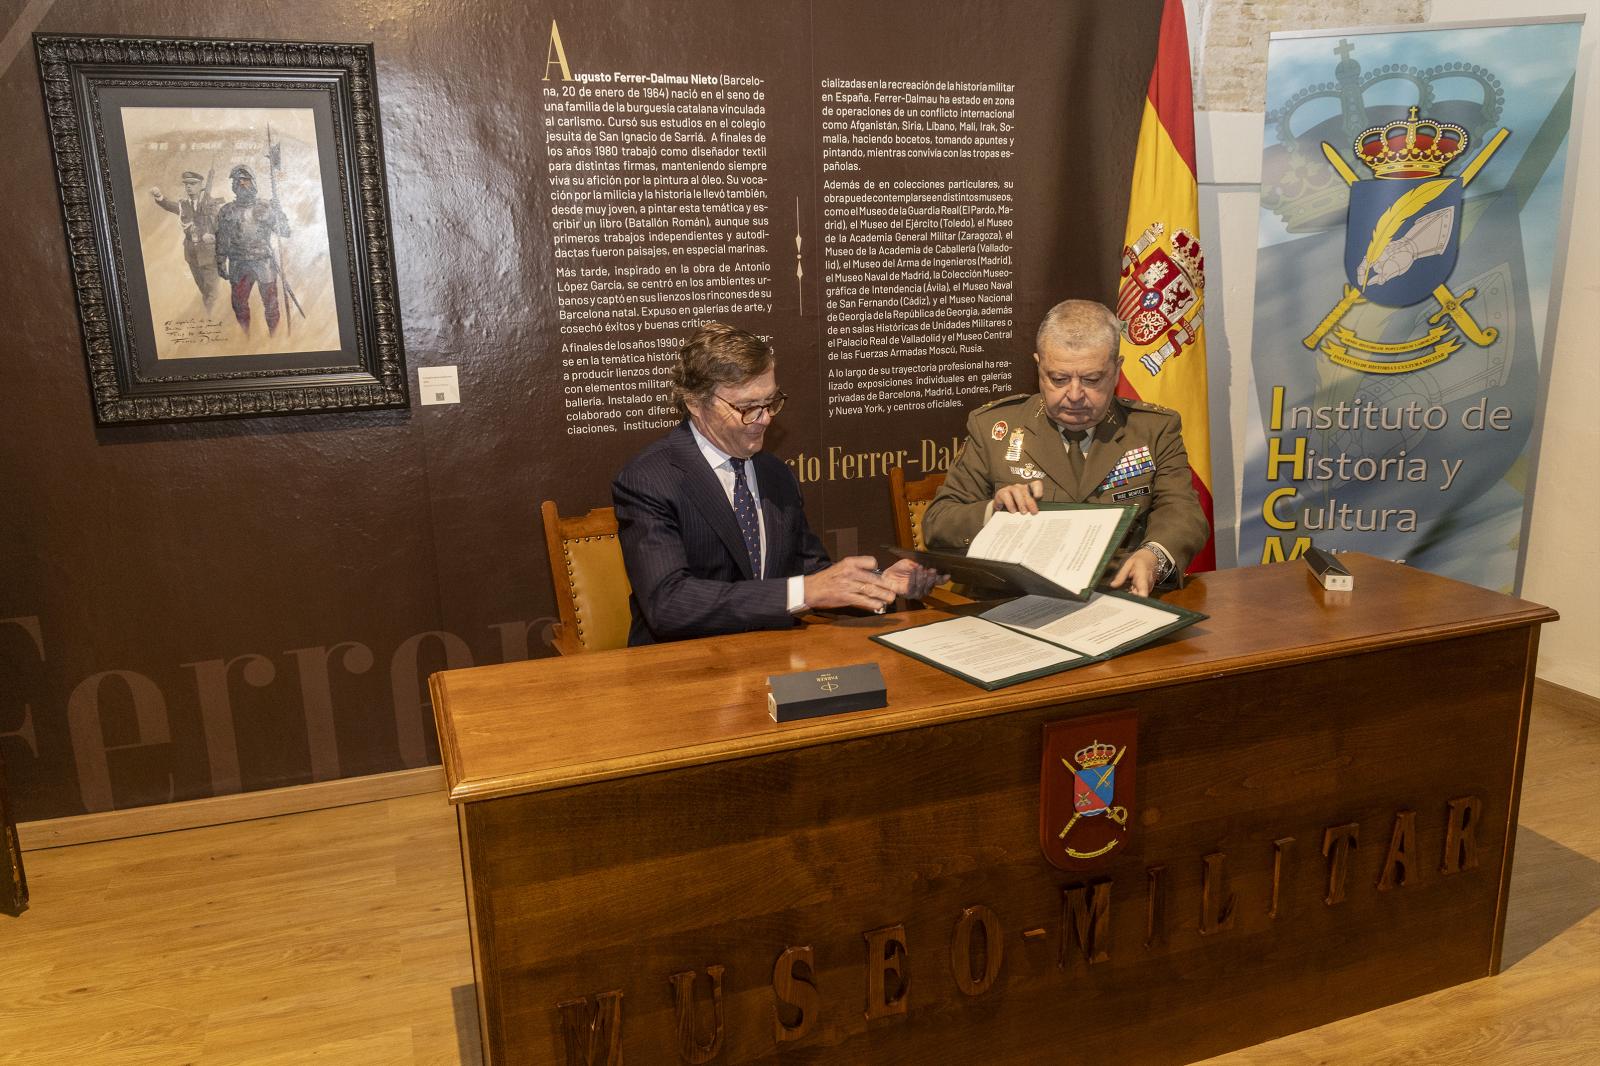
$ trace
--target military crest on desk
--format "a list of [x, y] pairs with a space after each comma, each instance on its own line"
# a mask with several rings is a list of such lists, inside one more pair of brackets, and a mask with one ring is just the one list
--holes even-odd
[[1044, 728], [1041, 776], [1041, 845], [1050, 864], [1066, 871], [1092, 867], [1127, 849], [1134, 831], [1134, 791], [1137, 754], [1137, 714], [1129, 711], [1116, 715], [1051, 723]]

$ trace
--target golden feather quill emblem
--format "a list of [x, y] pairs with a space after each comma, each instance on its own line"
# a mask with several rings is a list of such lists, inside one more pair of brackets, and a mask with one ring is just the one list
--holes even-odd
[[1365, 290], [1371, 265], [1376, 263], [1400, 226], [1438, 197], [1452, 184], [1453, 179], [1438, 179], [1421, 184], [1397, 199], [1378, 219], [1361, 268], [1360, 287]]

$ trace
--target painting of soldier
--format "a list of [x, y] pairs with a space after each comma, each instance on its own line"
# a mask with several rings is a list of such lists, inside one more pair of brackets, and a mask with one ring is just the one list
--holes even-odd
[[248, 335], [251, 325], [250, 295], [257, 288], [267, 330], [271, 334], [277, 331], [283, 306], [279, 301], [291, 293], [280, 274], [273, 241], [289, 238], [290, 230], [284, 211], [275, 199], [264, 201], [259, 197], [251, 169], [243, 164], [234, 166], [229, 176], [234, 196], [233, 201], [222, 207], [217, 224], [215, 246], [215, 271], [230, 284], [232, 312], [240, 329]]
[[205, 307], [209, 311], [217, 293], [218, 276], [215, 254], [215, 234], [221, 201], [210, 194], [210, 177], [191, 170], [183, 172], [181, 180], [185, 195], [177, 199], [165, 196], [159, 186], [150, 190], [151, 196], [162, 209], [176, 215], [181, 226], [183, 254]]
[[[121, 110], [132, 185], [150, 192], [136, 199], [139, 245], [158, 360], [305, 353], [340, 349], [340, 338], [315, 118], [312, 109], [248, 107], [232, 108], [127, 107]], [[174, 174], [181, 175], [182, 198], [166, 194]], [[219, 176], [226, 175], [226, 196], [211, 187]], [[173, 232], [172, 216], [176, 214], [182, 234]]]

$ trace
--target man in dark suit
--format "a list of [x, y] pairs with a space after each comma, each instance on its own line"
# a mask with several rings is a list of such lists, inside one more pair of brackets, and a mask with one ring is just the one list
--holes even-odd
[[766, 431], [787, 397], [777, 388], [773, 350], [753, 334], [713, 322], [698, 329], [680, 351], [672, 372], [673, 391], [686, 420], [629, 462], [613, 483], [613, 497], [626, 568], [632, 586], [630, 646], [757, 629], [788, 628], [804, 610], [850, 607], [881, 611], [898, 594], [920, 599], [943, 576], [905, 560], [880, 573], [872, 556], [852, 556], [833, 564], [805, 519], [798, 481], [784, 462], [761, 450]]

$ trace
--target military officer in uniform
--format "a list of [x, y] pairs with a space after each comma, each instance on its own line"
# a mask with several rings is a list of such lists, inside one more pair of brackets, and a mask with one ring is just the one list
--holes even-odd
[[181, 223], [184, 255], [205, 307], [209, 310], [215, 298], [218, 279], [214, 250], [216, 228], [222, 201], [209, 193], [209, 178], [194, 171], [184, 171], [181, 178], [186, 194], [184, 198], [176, 201], [164, 195], [159, 187], [150, 189], [152, 197], [160, 208], [178, 216]]
[[1039, 393], [1009, 397], [986, 405], [969, 415], [965, 446], [923, 519], [924, 538], [931, 547], [966, 547], [995, 510], [1037, 514], [1039, 501], [1134, 505], [1136, 516], [1116, 559], [1112, 586], [1148, 596], [1159, 583], [1176, 580], [1210, 537], [1210, 528], [1194, 489], [1176, 411], [1114, 395], [1121, 367], [1119, 322], [1110, 310], [1094, 301], [1068, 300], [1051, 309], [1038, 330], [1035, 355], [1039, 376]]

